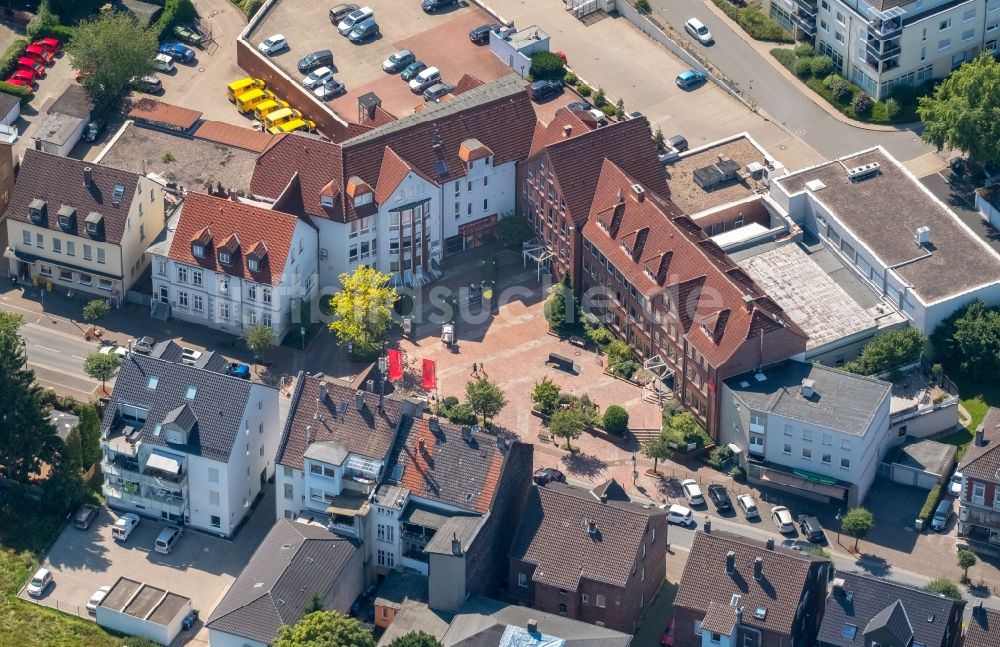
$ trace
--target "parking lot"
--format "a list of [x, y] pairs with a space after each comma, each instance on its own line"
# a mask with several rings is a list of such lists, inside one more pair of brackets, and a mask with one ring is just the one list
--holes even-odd
[[193, 630], [182, 633], [176, 642], [181, 645], [193, 640], [207, 644], [207, 631], [202, 624], [243, 567], [274, 521], [273, 488], [269, 488], [267, 496], [261, 499], [251, 517], [232, 541], [188, 529], [170, 554], [165, 555], [153, 551], [154, 540], [165, 525], [144, 517], [126, 542], [114, 542], [110, 532], [119, 512], [103, 508], [88, 531], [79, 530], [69, 523], [41, 564], [53, 573], [54, 582], [40, 600], [32, 600], [22, 589], [20, 597], [84, 617], [91, 617], [86, 610], [87, 601], [99, 587], [112, 584], [123, 575], [191, 598], [193, 607], [200, 612], [200, 621]]
[[422, 102], [396, 74], [386, 74], [380, 65], [390, 54], [401, 49], [410, 49], [422, 61], [441, 70], [443, 81], [454, 84], [466, 73], [488, 82], [509, 73], [509, 68], [494, 56], [487, 46], [473, 45], [468, 38], [468, 32], [475, 27], [495, 20], [474, 5], [465, 2], [433, 14], [423, 13], [419, 0], [371, 0], [368, 4], [374, 11], [381, 33], [364, 44], [355, 45], [338, 33], [328, 16], [329, 9], [334, 3], [319, 4], [297, 0], [284, 0], [277, 4], [248, 38], [255, 46], [266, 37], [279, 33], [287, 37], [290, 46], [270, 59], [290, 77], [297, 80], [303, 77], [296, 67], [297, 61], [310, 52], [327, 48], [333, 51], [335, 77], [346, 85], [347, 93], [329, 103], [331, 107], [347, 119], [357, 121], [357, 97], [371, 91], [382, 99], [382, 107], [398, 117], [410, 114]]

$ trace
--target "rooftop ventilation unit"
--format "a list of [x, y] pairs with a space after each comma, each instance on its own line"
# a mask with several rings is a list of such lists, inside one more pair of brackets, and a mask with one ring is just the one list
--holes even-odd
[[923, 226], [916, 229], [915, 234], [915, 240], [918, 245], [926, 245], [931, 243], [931, 232], [928, 226]]
[[859, 181], [878, 174], [880, 170], [880, 164], [877, 162], [873, 162], [849, 169], [847, 172], [849, 179], [853, 182]]
[[758, 162], [752, 162], [747, 164], [745, 168], [746, 173], [753, 179], [759, 181], [764, 178], [764, 172], [765, 168], [764, 165]]

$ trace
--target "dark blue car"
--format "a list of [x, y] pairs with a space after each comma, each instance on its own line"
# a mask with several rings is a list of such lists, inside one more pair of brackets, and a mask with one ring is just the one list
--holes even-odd
[[195, 55], [195, 51], [191, 48], [179, 43], [163, 43], [159, 49], [160, 53], [170, 55], [174, 60], [186, 63], [194, 59]]

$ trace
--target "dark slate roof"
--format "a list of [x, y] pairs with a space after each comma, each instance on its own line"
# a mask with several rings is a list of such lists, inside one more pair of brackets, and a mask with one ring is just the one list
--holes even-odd
[[[610, 500], [602, 504], [588, 490], [555, 482], [542, 486], [534, 486], [530, 492], [521, 521], [510, 551], [510, 557], [536, 566], [532, 577], [534, 581], [569, 590], [577, 590], [580, 580], [584, 578], [620, 587], [625, 586], [639, 558], [650, 523], [664, 523], [665, 513], [656, 507]], [[594, 521], [597, 529], [593, 534], [589, 531], [587, 521]]]
[[190, 431], [197, 422], [197, 417], [191, 408], [186, 403], [179, 406], [167, 413], [162, 422], [165, 424], [174, 424], [183, 429]]
[[997, 647], [1000, 634], [1000, 611], [985, 608], [977, 604], [968, 623], [964, 647]]
[[592, 490], [593, 495], [598, 499], [605, 495], [609, 500], [626, 502], [631, 501], [626, 491], [616, 479], [612, 478], [596, 486]]
[[[123, 359], [103, 422], [104, 430], [116, 425], [118, 404], [134, 405], [148, 410], [148, 417], [142, 429], [142, 442], [162, 446], [224, 462], [228, 460], [254, 383], [217, 372], [167, 361], [131, 352]], [[184, 404], [188, 405], [197, 422], [196, 433], [191, 434], [186, 446], [168, 445], [163, 434], [156, 434], [156, 428], [173, 410]], [[190, 385], [197, 389], [194, 399], [185, 399]], [[148, 387], [150, 376], [159, 378], [154, 391]]]
[[[906, 631], [912, 631], [912, 640], [930, 647], [941, 647], [952, 613], [962, 613], [965, 603], [887, 580], [849, 572], [838, 572], [837, 577], [844, 580], [843, 593], [835, 591], [827, 598], [822, 622], [816, 640], [832, 647], [857, 647], [865, 645], [865, 633], [882, 625], [905, 644]], [[848, 624], [857, 628], [853, 639], [845, 638], [843, 628]]]
[[[365, 409], [359, 412], [356, 405], [356, 390], [340, 380], [319, 375], [311, 376], [303, 374], [298, 380], [278, 452], [277, 464], [303, 470], [305, 453], [311, 443], [332, 441], [340, 444], [349, 452], [384, 461], [392, 446], [402, 411], [403, 402], [395, 398], [385, 398], [380, 412], [378, 394], [364, 392]], [[328, 394], [324, 401], [319, 401], [320, 387], [325, 381]]]
[[[184, 348], [172, 340], [167, 340], [158, 343], [154, 346], [150, 356], [156, 358], [175, 363], [180, 363], [182, 360]], [[215, 352], [206, 350], [202, 352], [201, 356], [194, 362], [193, 366], [216, 372], [225, 372], [228, 366], [228, 362], [225, 357]]]
[[[825, 561], [807, 554], [782, 550], [768, 550], [762, 542], [714, 530], [710, 533], [696, 532], [674, 604], [688, 609], [707, 614], [712, 603], [729, 605], [734, 595], [740, 595], [739, 605], [746, 609], [741, 620], [742, 624], [783, 635], [791, 635], [796, 609], [807, 586], [811, 569], [817, 561]], [[758, 557], [763, 559], [762, 579], [758, 581], [754, 576], [754, 562]], [[735, 566], [733, 574], [728, 573], [726, 567], [727, 555], [730, 551], [735, 553]], [[755, 612], [759, 608], [767, 609], [764, 619], [755, 617]]]
[[303, 614], [303, 606], [316, 593], [325, 596], [339, 585], [338, 578], [361, 548], [357, 541], [334, 534], [322, 526], [278, 519], [207, 621], [206, 627], [267, 644], [273, 642], [280, 627], [285, 624], [294, 624]]
[[976, 442], [970, 443], [967, 451], [958, 469], [965, 475], [984, 480], [1000, 482], [1000, 410], [991, 406], [976, 432], [983, 431], [983, 441], [981, 445]]
[[[138, 175], [89, 162], [49, 154], [29, 148], [25, 151], [11, 199], [4, 217], [38, 226], [31, 218], [27, 207], [37, 198], [46, 202], [47, 221], [44, 226], [53, 231], [63, 232], [57, 214], [63, 204], [76, 209], [75, 230], [69, 233], [87, 239], [92, 238], [86, 231], [86, 219], [92, 211], [103, 215], [103, 234], [93, 239], [98, 242], [120, 244], [129, 211], [139, 179]], [[115, 185], [124, 186], [123, 196], [116, 204], [112, 199]], [[89, 188], [84, 185], [84, 168], [92, 168], [92, 182]]]

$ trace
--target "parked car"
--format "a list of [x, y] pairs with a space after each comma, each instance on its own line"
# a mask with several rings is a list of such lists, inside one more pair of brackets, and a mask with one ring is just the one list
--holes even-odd
[[400, 50], [390, 55], [382, 64], [382, 69], [386, 72], [391, 73], [395, 73], [399, 72], [416, 60], [412, 51], [408, 50]]
[[428, 67], [417, 74], [414, 78], [409, 81], [410, 90], [416, 93], [421, 92], [428, 87], [440, 82], [440, 71], [435, 67]]
[[230, 101], [235, 102], [238, 96], [253, 89], [265, 89], [266, 86], [263, 80], [250, 77], [246, 77], [227, 84], [227, 94]]
[[202, 356], [203, 352], [190, 348], [182, 348], [182, 364], [189, 365], [194, 365]]
[[700, 487], [697, 481], [693, 479], [686, 479], [681, 482], [681, 487], [685, 497], [690, 505], [704, 505], [705, 501]]
[[159, 49], [160, 53], [170, 56], [176, 61], [187, 63], [191, 61], [195, 58], [195, 51], [185, 45], [178, 43], [163, 43]]
[[300, 59], [297, 63], [297, 67], [300, 73], [306, 73], [323, 66], [329, 67], [333, 65], [333, 54], [331, 50], [326, 49], [313, 52]]
[[447, 83], [438, 83], [424, 90], [423, 97], [425, 101], [435, 101], [445, 96], [450, 93], [455, 89], [454, 85]]
[[949, 481], [948, 489], [950, 494], [956, 497], [960, 496], [962, 491], [963, 475], [962, 473], [956, 471]]
[[24, 55], [35, 59], [45, 65], [51, 65], [54, 61], [54, 53], [51, 51], [39, 45], [28, 45], [24, 51]]
[[46, 37], [37, 40], [32, 43], [32, 45], [40, 46], [49, 50], [55, 55], [60, 52], [62, 48], [61, 43], [58, 39], [50, 37]]
[[296, 131], [311, 132], [315, 131], [316, 125], [314, 121], [298, 118], [283, 123], [268, 130], [269, 133], [275, 135], [283, 133], [287, 133]]
[[[24, 71], [16, 70], [11, 76], [5, 79], [5, 83], [30, 89], [34, 86], [33, 77], [28, 72]], [[24, 72], [24, 74], [18, 74], [18, 72]]]
[[744, 514], [747, 519], [759, 519], [759, 511], [756, 503], [752, 496], [748, 494], [742, 494], [737, 497], [737, 504]]
[[946, 527], [951, 516], [952, 510], [953, 499], [946, 496], [941, 499], [936, 508], [930, 524], [931, 529], [937, 532], [943, 531]]
[[321, 67], [309, 73], [302, 81], [302, 85], [308, 89], [312, 89], [322, 84], [329, 79], [333, 78], [333, 71], [328, 67]]
[[154, 550], [158, 553], [165, 554], [169, 554], [180, 539], [183, 533], [182, 528], [168, 526], [161, 530], [154, 543]]
[[250, 368], [247, 364], [235, 362], [232, 362], [227, 365], [226, 374], [243, 379], [250, 379]]
[[254, 115], [257, 120], [261, 121], [270, 113], [284, 108], [288, 108], [289, 106], [288, 102], [275, 98], [263, 102], [257, 105], [254, 109]]
[[543, 485], [551, 481], [555, 481], [565, 483], [566, 481], [565, 475], [559, 470], [555, 468], [548, 467], [546, 468], [540, 468], [534, 471], [533, 476], [533, 481], [539, 485]]
[[819, 521], [815, 516], [805, 515], [800, 515], [798, 519], [799, 529], [809, 542], [816, 543], [822, 543], [825, 538], [823, 529]]
[[113, 539], [120, 541], [125, 541], [140, 523], [140, 518], [135, 513], [125, 513], [116, 521], [112, 529], [112, 533]]
[[341, 82], [333, 78], [329, 78], [321, 85], [316, 87], [313, 92], [315, 96], [322, 100], [327, 101], [336, 97], [345, 92], [345, 85]]
[[566, 108], [573, 110], [579, 110], [588, 111], [592, 109], [592, 105], [589, 101], [584, 100], [578, 101], [567, 104]]
[[414, 78], [418, 74], [428, 67], [427, 65], [421, 61], [414, 61], [407, 66], [400, 74], [401, 79], [408, 82]]
[[529, 87], [529, 97], [536, 102], [561, 94], [563, 90], [563, 85], [562, 80], [558, 79], [552, 80], [541, 80], [533, 82]]
[[25, 69], [31, 71], [37, 77], [42, 77], [45, 73], [45, 66], [39, 61], [33, 58], [26, 56], [22, 56], [17, 59], [16, 63], [17, 69]]
[[689, 146], [688, 142], [683, 135], [675, 135], [666, 140], [666, 144], [679, 153], [688, 150]]
[[771, 518], [780, 533], [795, 533], [795, 526], [793, 518], [787, 507], [783, 506], [774, 506], [771, 511]]
[[174, 71], [175, 67], [173, 61], [173, 57], [167, 54], [157, 54], [153, 62], [153, 68], [159, 71], [170, 73]]
[[134, 89], [140, 92], [148, 94], [159, 94], [163, 91], [162, 82], [158, 77], [150, 75], [131, 80]]
[[189, 630], [197, 622], [199, 615], [198, 609], [192, 609], [185, 617], [182, 621], [182, 630]]
[[587, 111], [598, 125], [599, 127], [607, 126], [609, 122], [607, 115], [605, 115], [603, 111], [596, 108], [592, 108]]
[[203, 44], [205, 39], [200, 33], [193, 29], [183, 25], [178, 25], [173, 28], [174, 34], [180, 39], [196, 46], [199, 46]]
[[719, 484], [713, 484], [708, 487], [708, 494], [714, 505], [717, 512], [727, 512], [732, 510], [732, 504], [731, 499], [725, 487]]
[[341, 20], [338, 25], [338, 32], [344, 36], [348, 36], [356, 24], [374, 16], [374, 12], [372, 8], [366, 6], [352, 11]]
[[92, 614], [96, 613], [96, 609], [107, 595], [110, 591], [112, 587], [108, 585], [100, 587], [90, 598], [86, 605], [87, 610]]
[[780, 544], [781, 547], [792, 551], [801, 552], [813, 546], [808, 542], [797, 539], [785, 539]]
[[336, 26], [349, 14], [354, 11], [358, 10], [359, 6], [356, 4], [339, 4], [329, 9], [329, 17], [332, 24]]
[[106, 123], [101, 119], [95, 119], [90, 121], [86, 127], [83, 134], [83, 139], [88, 142], [95, 142], [97, 139], [103, 131]]
[[41, 597], [52, 583], [53, 579], [51, 572], [45, 568], [39, 568], [31, 578], [27, 586], [27, 593], [32, 597], [36, 598]]
[[675, 82], [682, 89], [688, 89], [702, 83], [705, 79], [704, 73], [689, 69], [677, 75]]
[[422, 0], [421, 6], [424, 11], [428, 13], [436, 12], [451, 6], [457, 5], [457, 0]]
[[271, 56], [284, 49], [289, 47], [287, 38], [281, 34], [276, 34], [267, 38], [260, 43], [258, 47], [259, 51], [267, 56]]
[[488, 24], [482, 25], [470, 31], [469, 36], [470, 41], [476, 44], [484, 44], [489, 43], [490, 37], [490, 33], [497, 32], [502, 29], [502, 25], [495, 23]]
[[152, 352], [153, 347], [156, 343], [155, 338], [148, 336], [144, 336], [135, 341], [133, 347], [133, 351], [144, 354], [148, 354]]
[[685, 24], [685, 30], [700, 43], [704, 45], [712, 44], [713, 40], [713, 37], [711, 33], [705, 25], [701, 21], [696, 18], [690, 18]]
[[88, 529], [98, 514], [98, 508], [91, 504], [86, 504], [79, 509], [74, 516], [74, 526], [79, 529], [84, 530]]
[[379, 34], [379, 26], [372, 17], [356, 24], [349, 33], [347, 38], [353, 43], [360, 43], [375, 37]]
[[664, 647], [673, 647], [675, 636], [675, 625], [676, 619], [672, 619], [670, 624], [664, 632], [659, 643]]
[[677, 504], [672, 504], [667, 507], [665, 503], [662, 507], [667, 510], [667, 521], [670, 523], [685, 526], [689, 526], [695, 523], [692, 510], [684, 506]]

